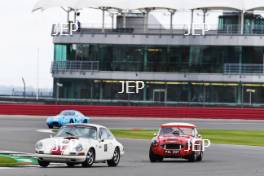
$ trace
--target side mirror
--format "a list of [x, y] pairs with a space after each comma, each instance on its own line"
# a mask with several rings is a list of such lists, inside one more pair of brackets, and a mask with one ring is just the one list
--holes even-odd
[[157, 133], [152, 134], [155, 136], [157, 136]]

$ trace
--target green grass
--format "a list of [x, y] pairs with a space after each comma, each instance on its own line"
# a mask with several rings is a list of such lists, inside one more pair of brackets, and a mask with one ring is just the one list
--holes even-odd
[[0, 154], [0, 167], [15, 167], [31, 165], [36, 165], [38, 164], [36, 159], [30, 156], [17, 156], [10, 154]]
[[[264, 146], [264, 131], [260, 131], [254, 130], [256, 131], [242, 130], [222, 130], [204, 129], [200, 129], [199, 131], [203, 138], [209, 139], [212, 142], [210, 143], [225, 144], [248, 145], [251, 146]], [[142, 139], [149, 139], [149, 140], [154, 136], [153, 134], [158, 131], [156, 130], [137, 130], [117, 129], [111, 129], [112, 133], [117, 137], [123, 138]]]
[[7, 167], [18, 166], [18, 165], [17, 161], [13, 158], [8, 156], [1, 155], [0, 158], [0, 167]]

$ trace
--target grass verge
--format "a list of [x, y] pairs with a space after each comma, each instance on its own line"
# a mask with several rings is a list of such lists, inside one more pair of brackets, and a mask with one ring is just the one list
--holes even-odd
[[[264, 146], [264, 131], [260, 130], [259, 131], [255, 130], [256, 131], [248, 130], [224, 130], [204, 129], [200, 129], [199, 131], [203, 138], [209, 139], [212, 143], [221, 144], [233, 144], [238, 145], [259, 146]], [[153, 134], [158, 131], [156, 130], [137, 130], [117, 129], [111, 129], [112, 133], [117, 137], [123, 138], [140, 139], [149, 139], [149, 140], [154, 136]]]
[[14, 167], [23, 166], [32, 165], [36, 165], [37, 163], [36, 159], [29, 156], [16, 156], [8, 154], [0, 154], [0, 167]]
[[3, 155], [0, 155], [0, 167], [14, 167], [19, 165], [17, 161], [13, 158], [6, 155], [7, 156]]

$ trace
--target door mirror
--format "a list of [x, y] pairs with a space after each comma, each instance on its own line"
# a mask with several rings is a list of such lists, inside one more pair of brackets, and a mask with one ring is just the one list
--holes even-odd
[[155, 136], [157, 136], [157, 133], [152, 134]]

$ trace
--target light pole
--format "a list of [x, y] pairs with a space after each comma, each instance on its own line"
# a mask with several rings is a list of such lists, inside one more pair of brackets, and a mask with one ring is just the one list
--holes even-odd
[[56, 90], [56, 98], [57, 102], [59, 98], [59, 88], [64, 86], [63, 85], [62, 83], [57, 82], [56, 85], [57, 89]]
[[23, 77], [22, 76], [23, 88], [23, 95], [25, 99], [26, 93], [26, 83]]
[[39, 47], [37, 50], [37, 68], [36, 72], [37, 70], [37, 75], [36, 80], [37, 78], [36, 83], [37, 84], [36, 87], [37, 87], [36, 90], [36, 100], [40, 99], [39, 98]]
[[246, 89], [246, 92], [250, 93], [249, 94], [249, 103], [251, 106], [252, 102], [252, 93], [255, 93], [255, 89]]

